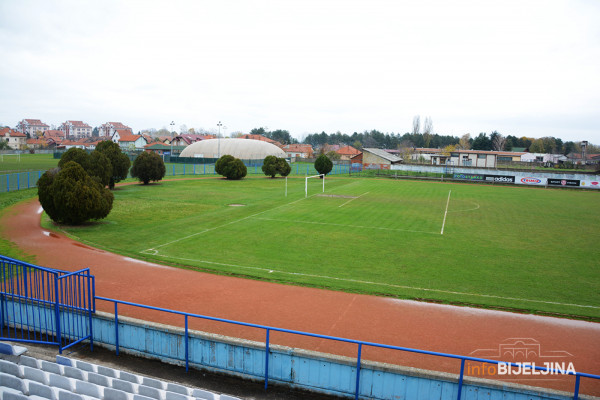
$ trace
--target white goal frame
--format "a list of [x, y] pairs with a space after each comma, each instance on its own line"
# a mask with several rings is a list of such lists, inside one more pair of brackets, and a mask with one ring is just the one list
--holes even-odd
[[308, 197], [308, 179], [313, 178], [322, 177], [323, 183], [322, 187], [322, 191], [324, 194], [325, 186], [325, 174], [318, 174], [320, 175], [309, 176], [305, 177], [305, 198]]
[[9, 153], [5, 154], [0, 154], [0, 161], [3, 162], [4, 160], [4, 156], [17, 156], [17, 162], [20, 162], [20, 153]]

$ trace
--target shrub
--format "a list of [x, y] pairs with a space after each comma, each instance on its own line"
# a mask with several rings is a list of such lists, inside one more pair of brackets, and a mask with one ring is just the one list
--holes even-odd
[[326, 155], [322, 154], [315, 161], [314, 166], [318, 173], [326, 175], [327, 174], [331, 171], [333, 167], [333, 163], [332, 162]]
[[161, 157], [157, 154], [153, 152], [145, 152], [138, 155], [134, 161], [131, 170], [131, 176], [146, 184], [148, 184], [151, 180], [155, 182], [160, 180], [165, 176], [166, 170], [165, 165]]
[[276, 156], [270, 155], [265, 157], [264, 162], [263, 160], [262, 170], [264, 174], [271, 177], [272, 178], [274, 178], [278, 172], [278, 159]]
[[59, 168], [64, 167], [67, 163], [72, 161], [78, 163], [92, 178], [96, 178], [103, 186], [107, 186], [110, 182], [110, 179], [112, 175], [112, 166], [110, 160], [103, 154], [97, 151], [93, 151], [90, 155], [85, 150], [77, 148], [71, 148], [62, 155], [58, 165]]
[[62, 154], [60, 161], [59, 159], [58, 167], [61, 168], [68, 162], [73, 161], [77, 163], [82, 166], [84, 170], [88, 170], [90, 166], [90, 156], [85, 150], [77, 148], [71, 148]]
[[277, 161], [277, 172], [283, 177], [285, 177], [289, 175], [291, 171], [291, 167], [288, 163], [284, 158], [278, 158]]
[[243, 162], [239, 159], [229, 155], [224, 155], [216, 162], [215, 167], [215, 171], [219, 174], [225, 177], [229, 180], [237, 180], [241, 179], [247, 175], [247, 169]]
[[111, 141], [107, 140], [99, 143], [96, 147], [96, 151], [103, 153], [110, 161], [112, 168], [112, 175], [109, 181], [109, 188], [114, 189], [116, 183], [124, 179], [126, 179], [128, 174], [131, 163], [128, 156], [122, 153], [119, 145]]
[[80, 224], [91, 219], [103, 219], [111, 212], [114, 197], [110, 190], [106, 189], [96, 180], [91, 178], [78, 163], [73, 161], [65, 163], [60, 170], [49, 170], [38, 180], [38, 195], [41, 205], [53, 221], [73, 225]]

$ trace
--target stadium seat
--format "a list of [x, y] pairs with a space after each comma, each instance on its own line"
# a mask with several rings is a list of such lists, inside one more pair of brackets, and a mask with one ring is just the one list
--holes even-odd
[[62, 375], [64, 371], [64, 366], [59, 364], [43, 360], [41, 362], [41, 369], [45, 371], [59, 375]]
[[40, 369], [34, 368], [27, 366], [23, 366], [23, 378], [28, 380], [37, 382], [44, 385], [49, 385], [49, 377], [47, 372]]
[[41, 367], [41, 360], [31, 357], [22, 355], [19, 359], [19, 364], [22, 366], [28, 366], [33, 368], [40, 369]]
[[8, 343], [2, 342], [0, 342], [0, 354], [19, 356], [26, 352], [28, 348], [22, 346], [12, 345]]
[[138, 375], [134, 374], [124, 371], [119, 371], [118, 375], [119, 379], [137, 384], [141, 384], [141, 377]]
[[0, 360], [0, 372], [15, 376], [16, 377], [22, 378], [23, 376], [23, 371], [21, 366], [15, 363], [8, 360]]

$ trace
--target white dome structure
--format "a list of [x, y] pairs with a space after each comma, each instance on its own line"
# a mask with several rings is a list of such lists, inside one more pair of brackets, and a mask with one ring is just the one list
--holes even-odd
[[268, 142], [250, 139], [239, 139], [228, 138], [224, 139], [212, 139], [195, 142], [188, 146], [181, 152], [180, 157], [201, 158], [212, 158], [216, 159], [224, 155], [229, 155], [242, 160], [262, 160], [267, 156], [272, 155], [278, 157], [285, 158], [286, 154], [282, 149]]

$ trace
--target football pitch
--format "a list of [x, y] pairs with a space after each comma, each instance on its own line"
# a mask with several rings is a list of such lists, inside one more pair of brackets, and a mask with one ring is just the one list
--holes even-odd
[[136, 185], [124, 186], [115, 191], [114, 209], [105, 221], [66, 230], [78, 240], [124, 255], [187, 268], [293, 284], [394, 297], [522, 310], [526, 312], [555, 313], [600, 319], [600, 221], [598, 192], [510, 187], [332, 176], [326, 179], [324, 194], [321, 179], [310, 179], [306, 198], [304, 178], [288, 178], [286, 195], [285, 180], [254, 177], [235, 182], [212, 178], [170, 181], [148, 186]]

